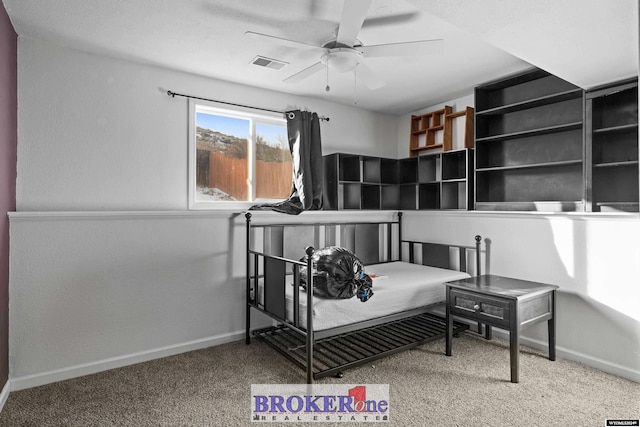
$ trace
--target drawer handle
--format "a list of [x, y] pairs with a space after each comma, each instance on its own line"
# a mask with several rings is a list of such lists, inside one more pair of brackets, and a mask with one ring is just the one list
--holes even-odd
[[479, 311], [480, 309], [480, 305], [477, 304], [476, 303], [473, 307], [475, 311]]

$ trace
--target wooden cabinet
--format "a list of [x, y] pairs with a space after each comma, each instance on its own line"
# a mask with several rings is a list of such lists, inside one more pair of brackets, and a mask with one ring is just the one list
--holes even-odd
[[525, 210], [568, 211], [583, 210], [584, 191], [583, 176], [583, 126], [584, 94], [583, 90], [549, 73], [536, 69], [477, 87], [475, 93], [476, 106], [475, 111], [475, 183], [475, 208], [483, 210]]
[[587, 210], [596, 212], [613, 211], [639, 212], [638, 125], [638, 81], [634, 79], [589, 91], [586, 95], [586, 163]]
[[324, 210], [375, 209], [391, 210], [440, 209], [473, 209], [473, 149], [463, 149], [400, 159], [394, 159], [339, 153], [324, 156]]

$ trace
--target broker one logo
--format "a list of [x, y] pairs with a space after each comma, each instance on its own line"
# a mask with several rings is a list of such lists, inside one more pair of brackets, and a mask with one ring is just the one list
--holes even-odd
[[389, 420], [389, 389], [387, 384], [359, 385], [331, 384], [310, 385], [292, 384], [272, 384], [270, 385], [252, 385], [252, 421], [324, 421], [351, 421], [364, 422], [368, 421], [377, 422]]

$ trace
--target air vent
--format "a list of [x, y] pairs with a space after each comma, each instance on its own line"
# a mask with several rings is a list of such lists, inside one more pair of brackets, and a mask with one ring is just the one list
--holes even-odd
[[257, 56], [250, 62], [255, 65], [278, 70], [282, 68], [289, 63], [261, 56]]

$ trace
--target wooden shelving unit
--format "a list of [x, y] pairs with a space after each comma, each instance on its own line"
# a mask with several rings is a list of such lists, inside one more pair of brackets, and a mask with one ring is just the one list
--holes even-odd
[[639, 212], [638, 131], [638, 80], [634, 79], [589, 91], [586, 96], [586, 156], [587, 160], [586, 175], [587, 210], [595, 212], [608, 211], [618, 211]]
[[467, 107], [463, 110], [458, 112], [453, 112], [452, 107], [445, 105], [442, 109], [420, 115], [412, 115], [411, 120], [410, 149], [410, 156], [414, 157], [422, 154], [426, 151], [440, 148], [444, 151], [449, 151], [453, 150], [454, 121], [459, 118], [464, 118], [464, 123], [462, 139], [464, 145], [459, 148], [474, 148], [474, 109], [471, 107]]
[[443, 147], [445, 138], [445, 124], [446, 116], [452, 114], [452, 107], [446, 106], [442, 109], [420, 115], [415, 115], [411, 117], [410, 152], [410, 156], [417, 156], [424, 151]]
[[537, 69], [489, 83], [476, 88], [475, 133], [475, 171], [476, 195], [475, 208], [481, 210], [530, 210], [565, 211], [584, 210], [583, 157], [583, 126], [584, 94], [583, 90], [542, 70]]

